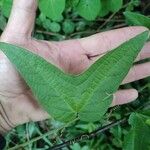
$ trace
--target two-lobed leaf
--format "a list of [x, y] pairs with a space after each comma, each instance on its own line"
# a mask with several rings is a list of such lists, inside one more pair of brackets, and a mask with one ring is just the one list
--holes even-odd
[[6, 55], [9, 59], [15, 66], [32, 90], [38, 101], [49, 114], [55, 119], [64, 122], [72, 121], [77, 117], [83, 121], [92, 122], [100, 120], [107, 110], [112, 103], [113, 95], [117, 90], [122, 81], [127, 74], [131, 66], [138, 54], [142, 48], [148, 37], [148, 30], [138, 35], [123, 44], [117, 48], [109, 52], [95, 63], [86, 71], [79, 75], [70, 75], [66, 74], [42, 58], [28, 51], [23, 48], [19, 47], [9, 44], [4, 43], [0, 43], [0, 48]]

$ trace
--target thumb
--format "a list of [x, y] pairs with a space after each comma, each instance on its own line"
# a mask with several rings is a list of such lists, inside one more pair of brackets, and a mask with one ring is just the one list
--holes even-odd
[[15, 35], [24, 36], [26, 38], [31, 36], [31, 33], [33, 29], [34, 25], [35, 15], [36, 17], [37, 0], [28, 0], [30, 1], [22, 0], [13, 0], [13, 4], [10, 16], [6, 27], [1, 37], [6, 39], [9, 35], [9, 37], [11, 36], [13, 37]]

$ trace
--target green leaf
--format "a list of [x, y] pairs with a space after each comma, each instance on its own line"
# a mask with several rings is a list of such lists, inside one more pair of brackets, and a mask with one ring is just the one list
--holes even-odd
[[135, 25], [144, 26], [150, 29], [150, 18], [140, 14], [132, 12], [126, 11], [128, 12], [124, 12], [124, 14], [127, 20], [130, 24]]
[[100, 59], [95, 63], [85, 72], [79, 75], [70, 75], [66, 74], [51, 64], [46, 61], [42, 58], [24, 49], [13, 45], [4, 43], [0, 43], [0, 48], [6, 55], [9, 59], [16, 67], [31, 89], [34, 94], [37, 98], [39, 102], [50, 115], [55, 119], [60, 121], [65, 122], [71, 121], [78, 117], [83, 121], [92, 122], [100, 120], [107, 110], [112, 102], [113, 95], [117, 90], [120, 84], [124, 78], [127, 74], [131, 66], [138, 54], [142, 48], [148, 37], [148, 31], [139, 34], [134, 38], [128, 41], [117, 48], [111, 51]]
[[2, 7], [3, 1], [4, 0], [0, 0], [0, 7]]
[[69, 33], [73, 33], [75, 29], [75, 25], [74, 22], [73, 22], [70, 20], [65, 20], [63, 23], [63, 29], [64, 33], [69, 34]]
[[143, 115], [144, 118], [145, 116], [145, 119], [149, 119], [150, 115], [150, 109], [146, 109], [148, 110], [145, 110], [139, 113]]
[[2, 15], [0, 15], [0, 29], [3, 31], [6, 26], [6, 18]]
[[8, 18], [10, 14], [12, 6], [12, 2], [14, 1], [11, 0], [4, 0], [3, 3], [2, 8], [2, 12], [4, 16]]
[[45, 29], [49, 29], [50, 27], [51, 22], [50, 19], [45, 19], [42, 23], [42, 24]]
[[63, 10], [64, 12], [65, 6], [65, 0], [40, 0], [39, 3], [39, 8], [41, 12], [51, 19], [55, 21], [59, 21], [62, 16], [61, 17]]
[[82, 21], [84, 20], [77, 22], [76, 25], [76, 31], [81, 31], [85, 30], [87, 23], [86, 25], [86, 21]]
[[69, 7], [76, 7], [78, 4], [80, 0], [68, 0], [67, 3]]
[[100, 17], [104, 17], [105, 16], [110, 12], [115, 12], [119, 11], [122, 7], [123, 3], [123, 0], [101, 0], [101, 8], [99, 14]]
[[149, 127], [146, 123], [146, 121], [149, 117], [150, 120], [150, 112], [148, 116], [148, 114], [143, 115], [145, 114], [136, 113], [132, 113], [129, 119], [129, 123], [130, 123], [132, 127], [130, 131], [126, 136], [124, 142], [125, 140], [124, 145], [124, 150], [149, 150], [150, 148], [150, 125]]
[[108, 0], [101, 0], [101, 6], [102, 6], [99, 13], [99, 16], [102, 17], [106, 16], [109, 12], [110, 10], [109, 5], [110, 1]]
[[111, 12], [116, 12], [120, 10], [122, 8], [123, 4], [123, 0], [109, 0], [109, 8]]
[[61, 28], [60, 24], [56, 22], [51, 22], [53, 23], [50, 23], [49, 29], [53, 32], [58, 32], [62, 29]]
[[131, 0], [130, 3], [135, 6], [139, 6], [141, 4], [141, 0]]
[[76, 9], [80, 16], [81, 16], [88, 20], [93, 20], [97, 17], [100, 10], [101, 6], [100, 0], [80, 0], [80, 1], [77, 6]]

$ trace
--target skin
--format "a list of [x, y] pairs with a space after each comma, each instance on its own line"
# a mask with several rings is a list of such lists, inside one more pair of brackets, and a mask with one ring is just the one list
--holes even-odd
[[[48, 61], [67, 73], [76, 74], [80, 73], [84, 71], [88, 68], [98, 59], [109, 51], [117, 47], [121, 44], [139, 34], [147, 29], [144, 27], [130, 27], [104, 32], [80, 39], [57, 42], [36, 40], [31, 37], [32, 29], [33, 31], [35, 17], [36, 13], [37, 4], [37, 0], [31, 0], [27, 2], [26, 0], [14, 0], [11, 15], [8, 22], [7, 26], [1, 36], [0, 41], [15, 44], [24, 47], [46, 59]], [[38, 105], [29, 88], [21, 77], [6, 57], [1, 51], [0, 53], [0, 106], [0, 110], [1, 114], [0, 119], [0, 131], [5, 132], [18, 125], [31, 121], [38, 121], [49, 118], [51, 117]], [[129, 83], [150, 76], [150, 62], [142, 64], [133, 66], [128, 74], [124, 80], [122, 84]], [[134, 89], [127, 89], [125, 90], [121, 90], [114, 94], [114, 98], [112, 106], [124, 104], [130, 102], [134, 100], [138, 97], [138, 92]], [[142, 59], [150, 58], [150, 43], [146, 43], [141, 52], [135, 61], [144, 60]], [[5, 110], [6, 114], [2, 111]]]

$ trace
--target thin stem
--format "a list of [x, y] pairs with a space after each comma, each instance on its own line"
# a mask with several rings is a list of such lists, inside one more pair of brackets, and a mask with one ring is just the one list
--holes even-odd
[[148, 83], [142, 87], [137, 91], [140, 92], [141, 92], [145, 89], [149, 87], [150, 87], [150, 83]]
[[41, 136], [35, 138], [28, 142], [22, 143], [24, 144], [17, 145], [14, 147], [7, 149], [10, 150], [17, 150], [26, 146], [37, 141], [50, 135], [60, 131], [61, 130], [67, 127], [72, 123], [73, 123], [79, 119], [77, 117], [76, 119], [58, 128], [53, 130], [41, 135]]
[[[122, 19], [111, 19], [110, 22], [116, 22], [121, 23], [125, 21]], [[104, 18], [98, 18], [98, 19], [91, 21], [93, 22], [106, 21], [108, 19]], [[77, 21], [83, 21], [83, 19], [77, 18], [74, 19], [74, 18], [71, 20], [79, 22]]]
[[116, 14], [116, 12], [111, 15], [110, 16], [98, 29], [96, 30], [98, 31], [104, 27], [109, 21], [110, 23], [110, 21]]
[[81, 31], [71, 34], [70, 37], [71, 37], [81, 34], [81, 35], [84, 34], [95, 34], [97, 32], [94, 30], [88, 30], [90, 31], [86, 30], [88, 31]]
[[57, 145], [53, 147], [49, 148], [49, 150], [59, 150], [66, 147], [71, 145], [77, 142], [79, 142], [91, 139], [97, 136], [107, 130], [113, 127], [123, 123], [127, 122], [127, 118], [129, 117], [126, 117], [122, 119], [109, 124], [105, 126], [99, 128], [94, 131], [89, 133], [85, 133], [78, 136], [77, 137], [67, 141], [63, 143]]
[[112, 27], [111, 29], [116, 29], [128, 26], [124, 23], [121, 24], [119, 24]]
[[39, 33], [52, 36], [64, 36], [58, 33], [49, 32], [47, 31], [37, 30], [34, 32]]

